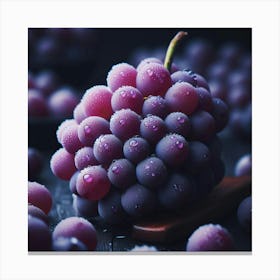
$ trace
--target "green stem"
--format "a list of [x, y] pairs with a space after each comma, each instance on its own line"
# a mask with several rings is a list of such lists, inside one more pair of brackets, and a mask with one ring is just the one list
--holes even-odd
[[164, 63], [164, 67], [169, 71], [171, 70], [171, 67], [175, 50], [178, 45], [179, 41], [181, 41], [181, 39], [189, 33], [183, 31], [179, 31], [171, 41], [168, 47], [166, 54]]

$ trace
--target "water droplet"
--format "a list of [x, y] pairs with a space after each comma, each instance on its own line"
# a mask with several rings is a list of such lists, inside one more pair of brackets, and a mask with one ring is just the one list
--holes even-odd
[[137, 147], [138, 146], [138, 142], [135, 140], [131, 140], [129, 143], [130, 146], [133, 147]]
[[155, 177], [156, 174], [153, 172], [151, 174], [152, 177]]
[[140, 208], [139, 204], [135, 204], [135, 209], [139, 209]]
[[111, 208], [112, 212], [116, 213], [117, 211], [117, 207], [114, 205], [112, 205]]
[[112, 168], [112, 172], [116, 174], [119, 174], [121, 170], [120, 166], [116, 165], [115, 164]]
[[105, 144], [104, 142], [103, 147], [105, 150], [109, 150], [109, 146], [106, 142]]
[[177, 119], [177, 121], [181, 124], [185, 123], [185, 119], [184, 118], [179, 116]]
[[84, 182], [89, 183], [93, 182], [93, 176], [92, 176], [89, 174], [85, 174], [83, 177]]
[[137, 94], [135, 91], [132, 90], [131, 89], [130, 94], [132, 98], [136, 98]]
[[120, 95], [125, 98], [127, 96], [126, 91], [124, 91], [124, 90], [120, 92]]
[[120, 76], [125, 77], [125, 74], [122, 70], [120, 73]]
[[184, 143], [180, 141], [176, 141], [176, 143], [175, 143], [178, 148], [181, 149], [184, 147]]
[[152, 126], [152, 130], [157, 131], [158, 131], [158, 126], [154, 125]]
[[90, 126], [86, 125], [84, 128], [85, 135], [86, 133], [87, 135], [91, 133], [92, 131]]
[[183, 190], [182, 186], [178, 184], [173, 184], [173, 188], [177, 191], [182, 192]]
[[151, 169], [150, 168], [150, 165], [146, 165], [144, 169], [147, 170]]
[[204, 159], [207, 159], [208, 157], [207, 153], [206, 155], [205, 153], [203, 156]]
[[120, 119], [119, 122], [119, 123], [121, 126], [125, 125], [125, 120], [124, 119]]
[[154, 75], [154, 73], [151, 69], [147, 69], [147, 72], [150, 77]]

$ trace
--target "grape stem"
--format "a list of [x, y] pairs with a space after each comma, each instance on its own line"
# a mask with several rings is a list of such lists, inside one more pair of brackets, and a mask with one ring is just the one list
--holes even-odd
[[178, 32], [172, 40], [171, 40], [167, 50], [164, 63], [164, 67], [169, 71], [171, 70], [171, 66], [172, 64], [173, 58], [177, 45], [178, 47], [179, 40], [180, 42], [182, 38], [188, 34], [187, 32], [181, 31], [179, 32]]

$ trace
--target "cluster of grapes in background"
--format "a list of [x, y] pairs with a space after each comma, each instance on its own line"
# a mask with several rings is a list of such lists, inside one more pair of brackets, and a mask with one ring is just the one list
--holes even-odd
[[[28, 106], [29, 120], [50, 116], [58, 118], [61, 123], [52, 137], [56, 139], [61, 147], [52, 154], [48, 167], [58, 179], [69, 182], [69, 192], [72, 196], [73, 207], [76, 217], [69, 217], [58, 222], [54, 227], [50, 227], [48, 216], [54, 201], [53, 195], [44, 184], [39, 183], [45, 157], [34, 147], [28, 148], [28, 237], [29, 251], [95, 251], [98, 242], [96, 229], [87, 219], [98, 216], [106, 223], [115, 225], [128, 224], [148, 216], [156, 217], [158, 213], [181, 213], [208, 195], [211, 191], [224, 177], [226, 166], [222, 156], [222, 145], [223, 135], [229, 128], [248, 140], [251, 135], [251, 66], [250, 54], [244, 54], [240, 47], [225, 45], [215, 52], [208, 42], [197, 41], [189, 45], [182, 55], [176, 58], [169, 72], [163, 64], [164, 53], [161, 47], [152, 53], [137, 54], [141, 59], [130, 64], [120, 63], [113, 66], [108, 73], [106, 85], [95, 85], [87, 89], [84, 95], [77, 94], [71, 85], [62, 87], [56, 73], [45, 69], [28, 73]], [[74, 60], [83, 61], [96, 38], [97, 30], [56, 28], [58, 29], [30, 29], [29, 34], [29, 52], [40, 59], [40, 65], [49, 65]], [[186, 251], [210, 251], [234, 250], [234, 241], [227, 229], [217, 225], [210, 224], [199, 227], [186, 242]], [[251, 228], [251, 197], [247, 197], [238, 207], [237, 218], [242, 228], [250, 234]], [[236, 163], [234, 176], [251, 175], [251, 154], [249, 152]], [[137, 247], [133, 251], [144, 250]]]

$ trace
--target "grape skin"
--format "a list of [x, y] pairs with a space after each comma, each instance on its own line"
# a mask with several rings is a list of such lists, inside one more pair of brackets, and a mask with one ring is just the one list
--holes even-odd
[[45, 222], [47, 226], [48, 224], [49, 226], [49, 220], [47, 215], [43, 210], [38, 207], [31, 204], [28, 204], [28, 215], [32, 216], [41, 220]]
[[245, 198], [240, 202], [240, 203], [237, 210], [237, 218], [240, 225], [246, 232], [251, 233], [252, 229], [252, 198], [253, 197], [249, 196]]
[[165, 122], [168, 132], [173, 133], [179, 134], [185, 137], [188, 137], [190, 134], [191, 129], [191, 125], [189, 117], [185, 114], [181, 112], [172, 112], [165, 118]]
[[28, 179], [31, 180], [37, 178], [40, 174], [42, 170], [43, 166], [43, 157], [41, 153], [38, 149], [32, 147], [28, 147]]
[[66, 127], [65, 127], [61, 133], [61, 143], [63, 147], [67, 151], [72, 154], [74, 154], [80, 149], [84, 146], [83, 145], [80, 140], [78, 136], [78, 126], [76, 125], [71, 125]]
[[142, 115], [145, 117], [149, 115], [154, 115], [159, 117], [163, 119], [166, 117], [169, 112], [169, 109], [166, 101], [163, 97], [159, 96], [155, 96], [151, 95], [152, 96], [147, 97], [144, 102], [143, 104], [142, 111]]
[[77, 124], [76, 120], [72, 119], [67, 119], [63, 121], [59, 126], [56, 132], [56, 136], [59, 143], [61, 144], [62, 132], [63, 134], [64, 129], [65, 129], [70, 126], [75, 125], [73, 126], [77, 125]]
[[72, 203], [76, 216], [87, 218], [91, 218], [97, 216], [98, 214], [97, 207], [98, 209], [98, 202], [84, 198], [78, 195], [72, 194], [73, 199], [73, 203]]
[[99, 163], [95, 157], [94, 158], [93, 149], [90, 147], [83, 147], [76, 152], [74, 160], [76, 168], [79, 170], [81, 170], [89, 166], [94, 165], [98, 165]]
[[74, 237], [60, 237], [54, 240], [53, 241], [52, 246], [52, 250], [55, 251], [88, 251], [88, 250], [84, 243], [81, 242], [81, 241]]

